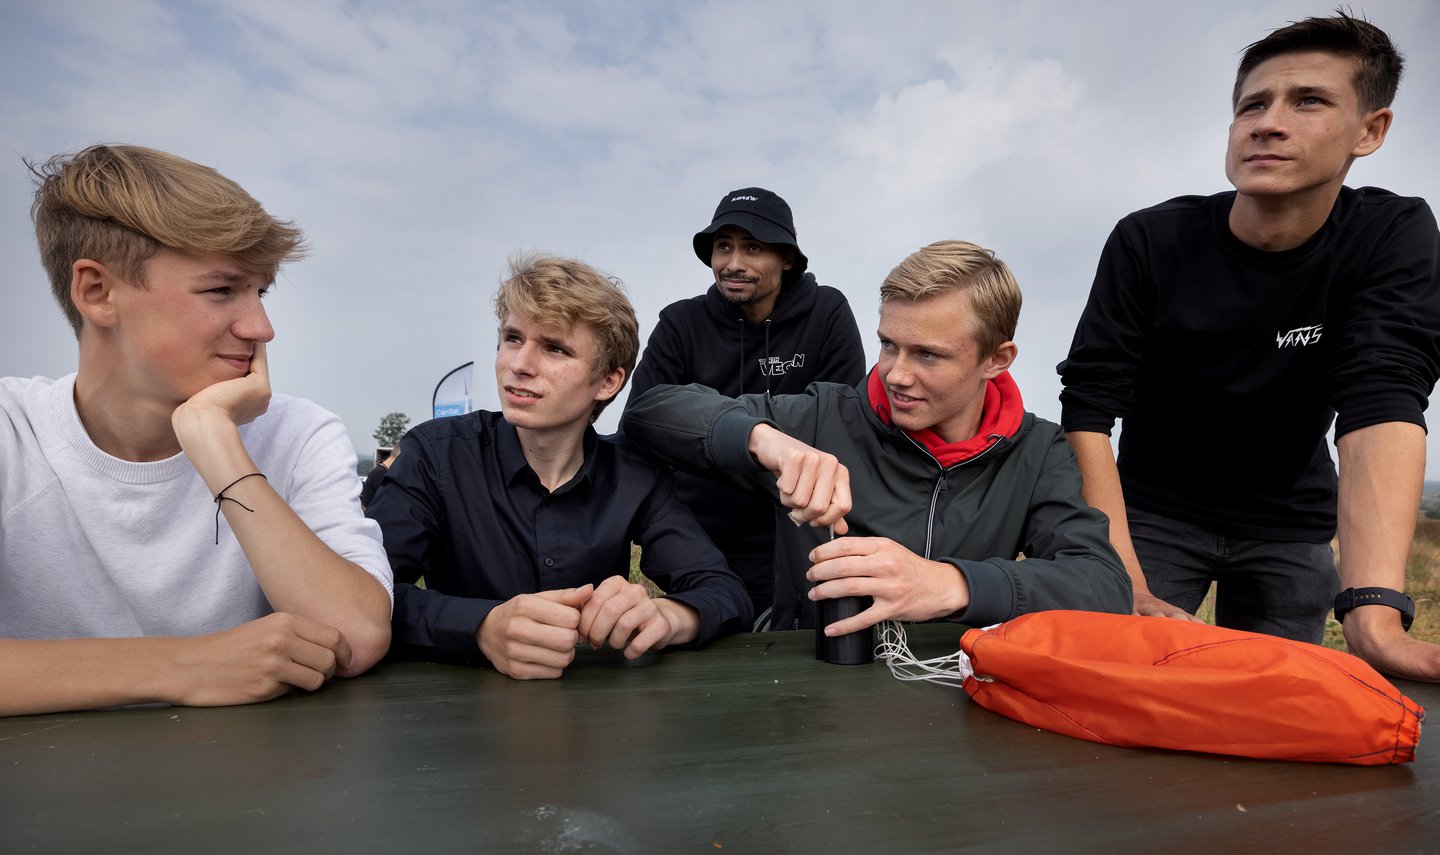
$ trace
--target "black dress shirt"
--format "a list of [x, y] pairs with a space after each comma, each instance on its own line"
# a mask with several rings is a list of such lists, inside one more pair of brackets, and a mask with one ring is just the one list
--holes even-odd
[[[553, 492], [547, 491], [524, 457], [516, 430], [498, 413], [481, 411], [432, 421], [410, 430], [401, 442], [401, 451], [366, 514], [380, 523], [395, 578], [393, 643], [398, 650], [480, 661], [476, 632], [491, 609], [520, 594], [596, 584], [613, 575], [628, 576], [631, 542], [642, 546], [642, 571], [673, 599], [695, 609], [699, 616], [698, 645], [749, 627], [753, 611], [744, 587], [683, 504], [677, 500], [672, 476], [642, 458], [617, 438], [600, 438], [588, 427], [584, 436], [584, 461], [574, 478]], [[423, 575], [426, 588], [413, 585]]]

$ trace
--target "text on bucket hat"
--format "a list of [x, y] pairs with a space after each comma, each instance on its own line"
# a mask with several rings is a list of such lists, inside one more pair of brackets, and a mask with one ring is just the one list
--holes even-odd
[[724, 196], [716, 209], [711, 224], [693, 237], [693, 246], [697, 257], [706, 265], [710, 265], [714, 234], [726, 226], [735, 226], [744, 230], [760, 242], [792, 247], [796, 254], [795, 262], [785, 276], [786, 281], [798, 279], [808, 267], [808, 260], [799, 247], [790, 207], [783, 198], [771, 191], [756, 186], [732, 191]]

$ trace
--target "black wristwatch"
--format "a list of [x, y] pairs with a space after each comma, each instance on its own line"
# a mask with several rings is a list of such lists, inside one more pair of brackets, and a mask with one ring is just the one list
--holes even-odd
[[1412, 624], [1415, 613], [1415, 604], [1412, 598], [1402, 592], [1387, 588], [1377, 587], [1347, 588], [1337, 596], [1334, 603], [1334, 614], [1337, 620], [1343, 623], [1345, 615], [1357, 606], [1370, 605], [1385, 605], [1400, 611], [1402, 627], [1407, 633]]

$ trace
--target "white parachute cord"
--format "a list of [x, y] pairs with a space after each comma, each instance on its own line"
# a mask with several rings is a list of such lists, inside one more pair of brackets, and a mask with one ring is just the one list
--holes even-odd
[[893, 676], [899, 680], [909, 681], [922, 680], [960, 687], [966, 678], [975, 674], [969, 657], [962, 649], [945, 656], [924, 660], [917, 660], [909, 648], [904, 626], [897, 621], [887, 620], [878, 623], [876, 657], [885, 661]]

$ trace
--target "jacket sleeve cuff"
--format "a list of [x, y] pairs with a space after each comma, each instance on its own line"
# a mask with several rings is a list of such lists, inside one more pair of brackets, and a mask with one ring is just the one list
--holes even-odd
[[941, 560], [954, 566], [965, 578], [968, 584], [970, 597], [968, 606], [951, 618], [969, 626], [984, 627], [999, 623], [1010, 618], [1014, 611], [1014, 600], [1009, 577], [996, 565], [980, 561], [946, 558]]
[[716, 421], [711, 432], [711, 453], [715, 463], [722, 468], [743, 471], [752, 471], [760, 467], [748, 450], [750, 433], [758, 424], [768, 424], [775, 426], [771, 421], [754, 417], [742, 409], [731, 409], [722, 414]]

